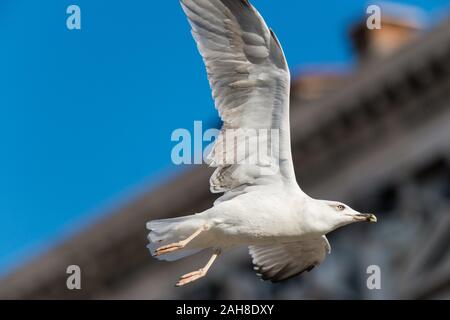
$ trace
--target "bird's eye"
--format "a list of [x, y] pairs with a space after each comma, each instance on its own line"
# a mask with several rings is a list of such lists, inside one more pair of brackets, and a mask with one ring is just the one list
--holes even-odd
[[336, 208], [340, 211], [343, 211], [347, 208], [343, 205], [338, 205]]

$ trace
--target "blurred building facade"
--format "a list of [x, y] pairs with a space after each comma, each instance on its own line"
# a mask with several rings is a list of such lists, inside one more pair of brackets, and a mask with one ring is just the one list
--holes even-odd
[[[293, 154], [297, 176], [304, 190], [313, 197], [343, 200], [358, 210], [376, 212], [379, 219], [379, 225], [355, 225], [329, 235], [333, 252], [320, 267], [309, 273], [277, 285], [260, 282], [252, 270], [250, 258], [245, 249], [230, 252], [220, 259], [206, 279], [179, 290], [173, 286], [179, 276], [203, 265], [207, 257], [201, 254], [175, 263], [158, 262], [150, 257], [147, 248], [145, 222], [157, 218], [172, 217], [204, 210], [212, 204], [214, 197], [209, 191], [210, 169], [203, 167], [191, 169], [158, 188], [131, 201], [106, 218], [19, 269], [0, 281], [0, 298], [52, 299], [199, 299], [340, 299], [403, 298], [450, 299], [450, 20], [424, 33], [418, 25], [387, 19], [382, 29], [369, 31], [358, 24], [352, 31], [352, 38], [359, 55], [360, 63], [354, 72], [339, 73], [335, 71], [300, 75], [294, 79], [291, 116]], [[66, 286], [66, 267], [77, 264], [82, 269], [82, 290], [69, 291]], [[368, 266], [379, 266], [381, 271], [381, 290], [368, 290], [366, 283]]]

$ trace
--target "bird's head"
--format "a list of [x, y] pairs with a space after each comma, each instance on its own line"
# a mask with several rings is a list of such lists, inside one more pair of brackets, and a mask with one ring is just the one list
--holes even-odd
[[367, 214], [358, 212], [347, 205], [339, 202], [319, 200], [316, 200], [314, 206], [315, 211], [316, 215], [320, 216], [320, 220], [325, 222], [322, 227], [326, 232], [330, 232], [340, 227], [351, 224], [357, 222], [364, 222], [377, 223], [377, 217], [373, 214]]

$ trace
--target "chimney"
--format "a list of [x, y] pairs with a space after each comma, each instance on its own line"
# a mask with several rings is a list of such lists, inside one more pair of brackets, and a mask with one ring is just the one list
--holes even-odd
[[423, 25], [424, 16], [422, 11], [415, 7], [408, 6], [387, 2], [383, 2], [378, 4], [381, 9], [381, 29], [374, 29], [372, 30], [367, 27], [367, 15], [364, 20], [356, 24], [351, 30], [351, 37], [355, 49], [361, 62], [380, 57], [390, 55], [413, 40], [419, 37], [424, 28]]

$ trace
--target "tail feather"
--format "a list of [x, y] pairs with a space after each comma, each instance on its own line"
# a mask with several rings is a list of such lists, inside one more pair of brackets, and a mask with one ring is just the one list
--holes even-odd
[[175, 252], [155, 257], [155, 251], [160, 247], [172, 243], [178, 242], [187, 238], [197, 230], [200, 228], [203, 222], [196, 216], [187, 216], [178, 218], [151, 221], [147, 224], [147, 228], [150, 232], [148, 236], [149, 244], [147, 247], [155, 258], [166, 261], [175, 261], [197, 253], [203, 250], [202, 248], [188, 248], [177, 250]]

